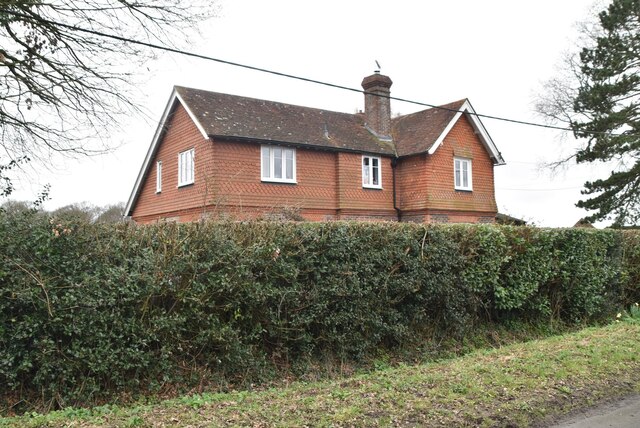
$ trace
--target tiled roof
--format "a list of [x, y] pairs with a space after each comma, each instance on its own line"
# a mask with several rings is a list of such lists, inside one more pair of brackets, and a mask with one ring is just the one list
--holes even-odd
[[175, 87], [176, 91], [199, 122], [207, 135], [214, 137], [231, 137], [329, 148], [340, 150], [349, 150], [387, 155], [395, 155], [395, 150], [392, 143], [379, 140], [365, 128], [363, 115], [342, 113], [220, 93], [181, 87]]
[[[165, 130], [166, 121], [178, 97], [182, 102], [201, 132], [206, 136], [260, 142], [270, 142], [383, 155], [395, 157], [421, 153], [432, 152], [441, 144], [448, 128], [453, 122], [460, 109], [474, 113], [469, 101], [463, 100], [444, 105], [445, 109], [433, 108], [392, 119], [392, 141], [379, 139], [366, 128], [364, 114], [349, 114], [189, 88], [176, 86], [152, 141], [125, 210], [129, 216], [137, 198], [144, 178], [149, 170], [153, 156]], [[497, 166], [505, 163], [477, 116], [470, 116], [473, 125]]]
[[444, 105], [444, 109], [432, 108], [392, 119], [392, 141], [380, 140], [365, 128], [364, 115], [343, 113], [233, 95], [176, 86], [175, 90], [191, 112], [205, 133], [212, 137], [234, 138], [312, 146], [340, 150], [346, 150], [394, 156], [405, 156], [429, 151], [462, 106], [466, 100], [461, 100]]
[[440, 106], [444, 108], [432, 108], [392, 119], [392, 137], [396, 145], [397, 155], [402, 156], [427, 152], [437, 140], [456, 114], [456, 111], [460, 109], [466, 100], [461, 100]]

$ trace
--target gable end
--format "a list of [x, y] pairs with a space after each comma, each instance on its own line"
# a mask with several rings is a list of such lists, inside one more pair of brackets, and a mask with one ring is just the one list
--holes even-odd
[[124, 217], [130, 217], [138, 198], [145, 179], [151, 167], [152, 161], [158, 149], [159, 144], [162, 140], [167, 130], [167, 124], [178, 103], [183, 107], [194, 124], [202, 135], [204, 139], [208, 140], [209, 138], [204, 129], [187, 105], [174, 88], [161, 118], [138, 175], [133, 189], [125, 208]]
[[496, 166], [505, 164], [505, 162], [492, 139], [491, 138], [468, 100], [465, 100], [464, 104], [459, 108], [457, 112], [434, 143], [428, 150], [428, 154], [431, 155], [440, 147], [449, 133], [463, 114], [467, 117], [483, 145]]

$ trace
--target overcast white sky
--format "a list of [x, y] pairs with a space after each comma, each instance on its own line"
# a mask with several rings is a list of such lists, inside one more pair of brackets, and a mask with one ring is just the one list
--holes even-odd
[[[220, 0], [220, 16], [206, 23], [199, 36], [192, 37], [185, 49], [219, 58], [358, 88], [363, 77], [374, 71], [376, 59], [382, 64], [382, 72], [393, 79], [392, 96], [434, 104], [441, 104], [467, 97], [478, 113], [541, 122], [533, 110], [535, 95], [544, 80], [553, 76], [562, 52], [572, 47], [576, 38], [576, 22], [586, 19], [593, 10], [593, 0], [540, 0], [533, 2], [506, 0], [409, 1], [345, 0], [302, 1], [296, 0]], [[56, 166], [20, 182], [22, 189], [14, 194], [14, 199], [33, 200], [42, 184], [51, 183], [51, 199], [44, 207], [51, 209], [75, 202], [87, 202], [103, 205], [127, 200], [173, 85], [178, 85], [338, 111], [353, 112], [363, 108], [363, 96], [359, 94], [161, 52], [142, 74], [139, 87], [144, 94], [139, 101], [152, 119], [136, 117], [115, 126], [111, 135], [113, 145], [120, 147], [112, 153], [89, 159], [59, 161]], [[570, 152], [571, 140], [564, 142], [560, 139], [561, 132], [482, 119], [508, 165], [495, 168], [497, 204], [501, 212], [533, 221], [540, 226], [570, 226], [587, 213], [574, 206], [584, 181], [606, 174], [607, 168], [573, 166], [554, 176], [540, 165]], [[423, 109], [419, 106], [392, 101], [392, 112], [404, 114]]]

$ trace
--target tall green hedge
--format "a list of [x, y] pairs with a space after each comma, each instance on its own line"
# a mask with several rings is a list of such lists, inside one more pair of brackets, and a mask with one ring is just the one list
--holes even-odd
[[193, 384], [195, 376], [225, 379], [255, 373], [278, 362], [288, 363], [329, 354], [345, 359], [357, 359], [390, 347], [407, 343], [429, 330], [462, 337], [474, 326], [486, 322], [557, 320], [571, 324], [602, 320], [640, 297], [640, 235], [611, 231], [499, 227], [488, 225], [427, 226], [411, 224], [331, 223], [229, 223], [166, 224], [151, 226], [70, 224], [34, 215], [0, 213], [0, 383], [9, 397], [33, 394], [61, 405], [88, 402], [116, 392], [157, 389], [166, 384]]

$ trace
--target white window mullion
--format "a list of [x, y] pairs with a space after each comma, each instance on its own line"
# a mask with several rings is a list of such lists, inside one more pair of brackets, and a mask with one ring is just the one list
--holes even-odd
[[261, 169], [262, 167], [261, 176], [262, 179], [268, 179], [271, 175], [270, 151], [269, 147], [263, 146], [261, 148]]
[[195, 173], [195, 151], [192, 147], [192, 149], [182, 152], [178, 153], [178, 187], [194, 183]]
[[157, 170], [156, 189], [156, 193], [160, 193], [162, 190], [162, 161], [157, 161]]
[[181, 183], [186, 183], [186, 164], [187, 166], [186, 158], [186, 154], [184, 154], [181, 158], [182, 167], [181, 170]]
[[292, 169], [293, 167], [292, 174], [292, 179], [295, 183], [297, 179], [296, 158], [296, 151], [292, 149]]
[[454, 158], [454, 186], [455, 190], [472, 191], [472, 160], [464, 158]]
[[269, 149], [270, 169], [270, 174], [269, 178], [273, 179], [274, 177], [275, 179], [275, 159], [274, 152], [272, 148]]
[[[296, 151], [292, 148], [287, 148], [280, 146], [271, 146], [263, 145], [261, 148], [261, 181], [271, 182], [296, 183]], [[276, 150], [280, 152], [280, 157], [276, 160]], [[276, 169], [280, 173], [276, 175]]]
[[194, 182], [195, 178], [195, 151], [193, 150], [191, 151], [190, 151], [188, 168], [189, 174], [188, 179], [190, 182]]
[[189, 173], [190, 157], [190, 153], [188, 152], [186, 152], [184, 162], [185, 160], [184, 171], [184, 183], [189, 182]]
[[363, 187], [368, 188], [375, 188], [380, 189], [382, 188], [381, 167], [381, 158], [377, 157], [367, 156], [362, 156], [362, 183]]
[[284, 177], [287, 181], [291, 181], [295, 182], [296, 178], [296, 165], [295, 160], [296, 162], [295, 149], [286, 149], [284, 152], [284, 156], [283, 160], [285, 168], [285, 173]]
[[378, 158], [371, 158], [371, 177], [372, 185], [377, 186], [381, 185], [379, 178], [380, 167], [379, 163], [380, 163]]
[[467, 188], [469, 187], [468, 180], [468, 164], [469, 163], [466, 162], [462, 163], [462, 187]]

